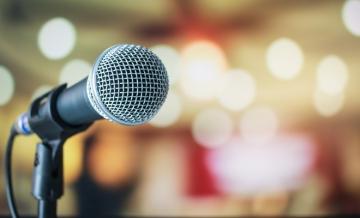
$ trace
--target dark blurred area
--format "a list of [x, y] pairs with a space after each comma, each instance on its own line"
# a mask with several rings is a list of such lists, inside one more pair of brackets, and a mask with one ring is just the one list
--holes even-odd
[[[160, 0], [112, 1], [78, 0], [74, 1], [2, 0], [0, 6], [0, 152], [3, 159], [5, 141], [12, 123], [29, 105], [33, 99], [62, 83], [73, 84], [88, 75], [97, 56], [104, 50], [114, 44], [140, 44], [149, 48], [163, 60], [170, 78], [170, 90], [164, 106], [149, 124], [133, 127], [121, 126], [105, 121], [98, 121], [87, 131], [71, 138], [64, 146], [65, 193], [59, 203], [59, 215], [98, 217], [105, 215], [167, 216], [247, 216], [251, 215], [308, 216], [348, 213], [360, 214], [360, 100], [359, 96], [360, 72], [360, 0], [299, 1], [283, 0], [268, 1], [264, 0]], [[37, 136], [19, 138], [15, 144], [13, 169], [15, 193], [21, 214], [32, 215], [36, 213], [36, 202], [31, 195], [31, 177]], [[2, 166], [0, 172], [0, 215], [9, 213], [5, 197]]]

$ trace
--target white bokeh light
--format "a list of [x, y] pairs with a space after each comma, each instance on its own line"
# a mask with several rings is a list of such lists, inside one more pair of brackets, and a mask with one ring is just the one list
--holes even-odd
[[49, 91], [55, 87], [48, 85], [42, 85], [38, 87], [33, 93], [31, 99], [33, 100], [48, 92]]
[[220, 86], [218, 98], [221, 105], [228, 109], [235, 111], [238, 111], [243, 109], [252, 103], [255, 97], [256, 93], [256, 85], [255, 81], [251, 75], [246, 71], [239, 69], [235, 69], [228, 72], [219, 83]]
[[264, 143], [270, 141], [276, 134], [278, 128], [279, 122], [276, 113], [268, 107], [255, 107], [246, 111], [241, 118], [239, 128], [240, 126], [240, 132], [243, 139], [250, 143]]
[[343, 60], [337, 56], [333, 55], [329, 55], [322, 59], [317, 68], [317, 86], [320, 91], [328, 94], [333, 95], [341, 93], [345, 88], [348, 81], [348, 72], [347, 67]]
[[360, 1], [358, 0], [347, 0], [344, 4], [342, 11], [342, 18], [346, 28], [352, 34], [359, 37], [360, 35]]
[[226, 69], [226, 60], [223, 51], [215, 44], [209, 41], [196, 41], [186, 46], [182, 52], [181, 71], [181, 85], [182, 89], [186, 95], [194, 99], [199, 100], [209, 100], [213, 98], [217, 95], [219, 84], [219, 79]]
[[319, 90], [316, 90], [313, 99], [315, 108], [319, 114], [325, 117], [328, 117], [333, 116], [339, 112], [343, 108], [344, 104], [344, 95], [343, 93], [335, 94], [329, 95], [331, 94], [324, 93]]
[[164, 64], [169, 76], [169, 82], [171, 85], [176, 83], [178, 79], [179, 78], [181, 65], [180, 56], [179, 52], [174, 48], [168, 45], [157, 45], [151, 48], [151, 50], [160, 58], [163, 63]]
[[4, 66], [0, 66], [0, 106], [2, 106], [6, 104], [10, 101], [13, 96], [15, 87], [15, 83], [12, 75], [9, 70], [5, 67]]
[[206, 109], [198, 114], [193, 122], [192, 126], [192, 130], [193, 136], [198, 143], [206, 147], [213, 148], [221, 145], [225, 143], [229, 140], [233, 133], [234, 125], [231, 119], [227, 113], [221, 110], [217, 109]]
[[65, 64], [60, 73], [59, 82], [62, 83], [67, 83], [69, 87], [70, 86], [81, 80], [88, 76], [91, 70], [92, 70], [92, 66], [87, 62], [83, 60], [79, 59], [74, 59]]
[[48, 58], [54, 60], [63, 58], [69, 54], [73, 49], [75, 45], [76, 37], [76, 32], [75, 28], [72, 23], [68, 20], [62, 17], [58, 17], [50, 20], [45, 23], [41, 28], [38, 35], [38, 45], [43, 55]]
[[243, 195], [253, 195], [283, 191], [290, 191], [300, 187], [306, 178], [306, 174], [310, 169], [314, 159], [312, 146], [313, 142], [305, 136], [282, 136], [265, 146], [261, 145], [250, 145], [238, 138], [231, 139], [231, 142], [217, 149], [212, 151], [207, 160], [209, 167], [219, 180], [218, 183], [220, 189], [227, 193]]
[[286, 38], [280, 38], [271, 43], [271, 44], [267, 51], [266, 56], [267, 65], [270, 71], [276, 78], [284, 80], [289, 80], [295, 78], [299, 73], [302, 67], [304, 60], [303, 52], [298, 44], [294, 41], [290, 39]]
[[150, 122], [150, 124], [156, 127], [167, 127], [177, 122], [180, 117], [182, 110], [182, 103], [180, 98], [174, 91], [170, 90], [168, 94], [165, 102], [158, 113], [157, 114]]

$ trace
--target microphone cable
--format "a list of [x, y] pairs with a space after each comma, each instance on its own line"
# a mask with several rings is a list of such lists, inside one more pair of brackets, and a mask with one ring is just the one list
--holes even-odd
[[5, 157], [4, 158], [5, 174], [6, 192], [7, 200], [10, 212], [12, 218], [19, 218], [13, 190], [12, 177], [12, 154], [14, 141], [16, 137], [18, 134], [14, 127], [14, 125], [11, 129], [6, 145]]

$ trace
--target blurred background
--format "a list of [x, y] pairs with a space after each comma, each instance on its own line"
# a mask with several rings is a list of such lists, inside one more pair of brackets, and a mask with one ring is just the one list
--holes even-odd
[[[162, 59], [168, 71], [171, 87], [163, 108], [149, 124], [135, 127], [120, 126], [104, 121], [98, 121], [89, 130], [70, 139], [65, 145], [65, 193], [59, 204], [59, 215], [79, 215], [83, 217], [106, 215], [173, 216], [319, 215], [360, 212], [360, 100], [359, 95], [360, 73], [360, 0], [299, 1], [233, 0], [181, 0], [65, 1], [1, 0], [0, 5], [0, 150], [2, 162], [5, 143], [11, 124], [21, 112], [25, 111], [33, 99], [61, 83], [73, 84], [88, 75], [97, 56], [109, 46], [119, 43], [135, 43], [148, 47]], [[36, 202], [31, 195], [31, 177], [37, 136], [17, 138], [14, 153], [14, 185], [20, 214], [36, 214]], [[8, 214], [4, 190], [3, 171], [0, 167], [0, 214]]]

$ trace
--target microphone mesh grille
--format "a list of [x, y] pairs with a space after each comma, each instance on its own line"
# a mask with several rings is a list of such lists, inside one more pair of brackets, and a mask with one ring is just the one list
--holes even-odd
[[90, 93], [90, 101], [98, 112], [109, 120], [128, 125], [133, 125], [145, 123], [153, 117], [159, 110], [165, 100], [168, 90], [168, 78], [166, 70], [159, 58], [149, 50], [141, 46], [135, 45], [116, 45], [105, 51], [99, 58], [94, 68], [93, 75], [89, 77], [89, 82], [88, 93]]

